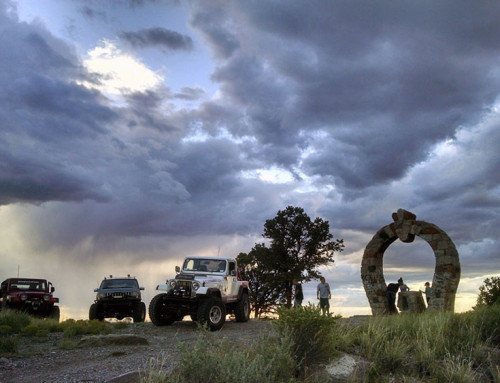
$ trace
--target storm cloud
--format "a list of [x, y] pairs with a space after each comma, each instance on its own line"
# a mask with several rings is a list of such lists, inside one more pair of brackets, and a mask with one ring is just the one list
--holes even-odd
[[[463, 276], [477, 284], [481, 276], [497, 272], [500, 211], [499, 97], [500, 81], [500, 5], [492, 2], [473, 4], [453, 1], [368, 3], [363, 1], [258, 2], [175, 2], [163, 6], [186, 13], [185, 30], [165, 15], [165, 24], [137, 24], [130, 14], [129, 29], [113, 29], [115, 39], [106, 39], [107, 51], [99, 41], [102, 57], [118, 60], [121, 70], [133, 58], [145, 68], [152, 58], [134, 56], [139, 51], [160, 51], [159, 65], [147, 73], [156, 81], [146, 89], [132, 89], [121, 83], [106, 91], [102, 84], [113, 84], [113, 72], [91, 72], [76, 44], [57, 35], [40, 20], [20, 20], [14, 1], [0, 0], [0, 33], [3, 43], [0, 60], [0, 219], [10, 237], [23, 238], [21, 246], [4, 243], [0, 249], [0, 260], [12, 263], [16, 253], [25, 265], [35, 253], [100, 274], [99, 264], [138, 268], [152, 286], [163, 272], [151, 265], [159, 261], [169, 264], [190, 253], [236, 255], [260, 241], [264, 222], [289, 205], [302, 206], [309, 215], [329, 220], [334, 237], [346, 239], [346, 250], [325, 274], [340, 289], [360, 289], [359, 263], [365, 245], [379, 228], [391, 222], [391, 213], [402, 207], [445, 230], [457, 245], [463, 261]], [[404, 258], [406, 250], [397, 246], [387, 257], [388, 279], [403, 270], [414, 284], [433, 278], [433, 254], [425, 245], [416, 245], [411, 258]], [[109, 27], [120, 4], [92, 9], [81, 3], [76, 12], [85, 11], [86, 19]], [[205, 84], [194, 81], [181, 63], [190, 61], [213, 66]], [[160, 2], [134, 2], [133, 10], [146, 10]], [[349, 305], [366, 306], [359, 290]], [[175, 88], [169, 81], [182, 77], [182, 85]], [[136, 81], [140, 73], [130, 72], [128, 78]]]

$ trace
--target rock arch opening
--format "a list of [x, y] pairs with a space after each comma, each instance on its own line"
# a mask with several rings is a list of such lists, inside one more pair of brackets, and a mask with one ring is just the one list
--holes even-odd
[[394, 222], [381, 228], [373, 237], [366, 247], [363, 256], [361, 268], [361, 276], [365, 290], [373, 315], [379, 315], [388, 312], [388, 303], [385, 295], [387, 287], [384, 276], [383, 267], [383, 260], [384, 254], [388, 247], [398, 239], [405, 243], [412, 243], [417, 235], [430, 245], [435, 255], [435, 269], [432, 281], [432, 294], [427, 310], [454, 311], [455, 298], [460, 278], [461, 271], [458, 253], [454, 244], [449, 236], [436, 225], [422, 221], [416, 220], [416, 215], [400, 208], [392, 217]]

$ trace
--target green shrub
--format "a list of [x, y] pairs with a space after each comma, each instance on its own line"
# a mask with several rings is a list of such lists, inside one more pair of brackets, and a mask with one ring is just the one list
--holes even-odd
[[17, 342], [15, 337], [10, 336], [8, 337], [0, 337], [0, 355], [2, 355], [10, 353], [15, 353], [17, 350]]
[[[481, 329], [485, 322], [484, 316], [480, 316], [476, 313], [455, 314], [447, 312], [431, 312], [418, 315], [402, 315], [371, 318], [367, 325], [360, 327], [355, 342], [363, 356], [375, 364], [372, 370], [382, 373], [409, 374], [421, 378], [433, 377], [439, 381], [473, 381], [477, 376], [479, 369], [483, 372], [491, 368], [487, 353], [483, 351], [484, 342], [481, 333]], [[494, 314], [483, 314], [490, 318], [496, 317]], [[490, 323], [496, 322], [492, 318]]]
[[11, 327], [14, 333], [20, 333], [22, 330], [24, 328], [31, 323], [31, 317], [26, 313], [7, 309], [0, 312], [0, 325], [6, 325]]
[[28, 324], [22, 331], [22, 334], [26, 336], [34, 336], [38, 334], [39, 329], [36, 325], [32, 324]]
[[69, 350], [74, 349], [78, 347], [78, 340], [76, 340], [72, 338], [62, 338], [58, 344], [58, 348], [65, 350]]
[[296, 364], [291, 355], [292, 344], [289, 337], [261, 336], [255, 343], [248, 345], [235, 344], [234, 341], [216, 339], [210, 334], [203, 333], [194, 345], [181, 345], [179, 363], [177, 369], [172, 372], [162, 371], [164, 358], [151, 362], [143, 376], [143, 382], [186, 383], [237, 383], [241, 382], [252, 383], [294, 382], [294, 374], [296, 370]]
[[11, 326], [9, 325], [2, 324], [1, 326], [0, 324], [0, 335], [2, 335], [11, 334], [13, 331]]
[[323, 316], [319, 308], [313, 305], [309, 305], [298, 309], [288, 309], [284, 306], [278, 308], [279, 319], [273, 322], [281, 335], [290, 333], [293, 342], [294, 356], [297, 362], [305, 366], [326, 361], [337, 355], [338, 342], [337, 320], [341, 317], [335, 316]]
[[60, 323], [60, 325], [64, 332], [63, 337], [72, 337], [84, 335], [91, 335], [106, 334], [110, 333], [112, 329], [110, 325], [106, 322], [102, 322], [97, 320], [77, 320], [69, 319]]
[[41, 332], [52, 333], [57, 332], [61, 332], [64, 330], [62, 325], [58, 321], [51, 319], [46, 318], [42, 319], [38, 318], [31, 318], [31, 323], [36, 325], [39, 329]]
[[482, 340], [487, 342], [496, 347], [500, 346], [500, 305], [494, 305], [490, 306], [484, 306], [466, 314], [474, 325], [480, 332]]

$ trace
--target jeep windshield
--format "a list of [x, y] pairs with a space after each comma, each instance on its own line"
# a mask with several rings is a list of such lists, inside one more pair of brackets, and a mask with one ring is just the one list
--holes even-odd
[[217, 272], [221, 273], [225, 272], [226, 268], [226, 260], [208, 259], [188, 258], [184, 261], [183, 270], [186, 271], [191, 271], [212, 272]]
[[30, 291], [34, 291], [47, 292], [47, 286], [46, 281], [42, 280], [22, 279], [12, 279], [10, 282], [10, 290]]
[[108, 280], [103, 280], [100, 287], [102, 289], [115, 289], [126, 288], [139, 289], [138, 283], [137, 280], [133, 279], [106, 279]]

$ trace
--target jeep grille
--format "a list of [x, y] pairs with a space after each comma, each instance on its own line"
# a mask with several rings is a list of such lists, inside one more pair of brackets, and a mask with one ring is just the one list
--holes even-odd
[[177, 281], [175, 287], [171, 290], [171, 294], [178, 297], [190, 297], [192, 288], [191, 285], [191, 281]]
[[106, 295], [104, 296], [114, 298], [120, 298], [127, 297], [131, 296], [131, 292], [108, 292], [104, 294]]

